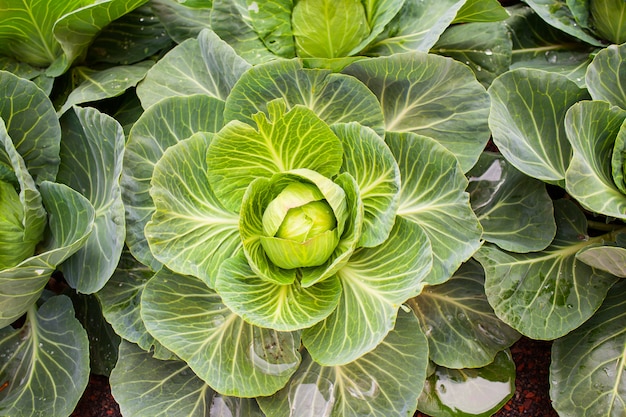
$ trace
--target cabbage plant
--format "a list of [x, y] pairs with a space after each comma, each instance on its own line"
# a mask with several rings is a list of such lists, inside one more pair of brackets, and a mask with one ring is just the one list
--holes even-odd
[[[212, 31], [207, 30], [175, 47], [150, 69], [136, 90], [145, 110], [130, 130], [121, 182], [126, 210], [128, 247], [132, 256], [99, 294], [107, 318], [124, 338], [118, 363], [111, 376], [112, 390], [124, 414], [149, 415], [172, 403], [181, 410], [168, 412], [192, 415], [223, 407], [252, 415], [354, 415], [413, 414], [429, 369], [428, 329], [441, 312], [418, 301], [425, 287], [465, 281], [452, 277], [480, 246], [481, 227], [470, 205], [465, 171], [477, 162], [488, 138], [486, 92], [468, 68], [448, 58], [424, 53], [410, 53], [355, 62], [340, 72], [304, 68], [300, 60], [282, 59], [252, 66]], [[481, 273], [471, 275], [479, 290], [475, 311], [480, 313], [481, 326], [471, 325], [463, 336], [478, 353], [452, 363], [444, 353], [435, 359], [443, 367], [484, 367], [520, 336], [496, 318], [480, 291]], [[169, 394], [161, 392], [159, 377], [168, 371], [179, 375]], [[512, 387], [510, 357], [505, 354], [496, 366], [506, 370], [507, 386]], [[466, 149], [457, 159], [449, 149]], [[144, 401], [136, 401], [142, 391], [149, 392]], [[177, 397], [192, 398], [182, 406]], [[513, 394], [509, 389], [496, 403]], [[467, 271], [477, 272], [475, 263]]]

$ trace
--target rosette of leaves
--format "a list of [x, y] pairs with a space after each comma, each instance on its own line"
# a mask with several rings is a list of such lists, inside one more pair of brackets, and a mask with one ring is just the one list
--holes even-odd
[[[308, 65], [340, 68], [362, 56], [383, 56], [410, 51], [427, 52], [435, 43], [441, 34], [453, 23], [496, 21], [505, 19], [508, 15], [502, 6], [495, 0], [447, 0], [443, 1], [385, 0], [342, 0], [336, 1], [318, 0], [220, 0], [206, 3], [202, 6], [169, 0], [154, 1], [154, 7], [174, 39], [181, 41], [198, 33], [201, 29], [210, 28], [233, 47], [248, 62], [255, 64], [278, 58], [302, 58]], [[196, 18], [202, 12], [203, 19]]]
[[72, 412], [87, 384], [90, 368], [88, 334], [76, 318], [72, 302], [49, 282], [59, 282], [61, 276], [72, 290], [83, 293], [93, 293], [102, 287], [116, 268], [123, 244], [124, 232], [123, 210], [119, 185], [124, 139], [121, 128], [115, 120], [91, 108], [72, 108], [60, 120], [50, 99], [34, 82], [0, 70], [0, 187], [2, 191], [0, 230], [0, 378], [3, 388], [0, 392], [0, 412], [12, 415], [30, 415], [35, 410], [43, 410], [51, 416], [67, 416]]
[[[624, 161], [623, 143], [626, 117], [624, 90], [624, 45], [612, 45], [599, 51], [586, 69], [584, 89], [566, 76], [534, 69], [515, 69], [497, 77], [489, 89], [492, 101], [490, 120], [494, 140], [506, 161], [528, 176], [550, 185], [553, 194], [567, 197], [553, 202], [556, 236], [544, 249], [509, 248], [497, 241], [483, 245], [474, 257], [485, 267], [487, 296], [498, 317], [524, 335], [538, 339], [556, 340], [551, 383], [555, 408], [564, 414], [597, 415], [600, 409], [619, 414], [624, 412], [623, 371], [605, 373], [596, 371], [611, 361], [624, 362], [623, 348], [617, 356], [606, 346], [617, 344], [624, 347], [621, 332], [610, 326], [598, 326], [597, 314], [607, 309], [611, 311], [622, 302], [610, 295], [624, 276], [623, 266], [626, 259], [624, 240], [626, 212], [626, 196], [623, 185]], [[599, 407], [589, 407], [586, 399], [568, 395], [581, 385], [592, 386]], [[563, 355], [566, 341], [576, 337], [588, 340], [584, 348], [578, 346], [574, 354]], [[581, 366], [583, 356], [595, 358]]]
[[51, 77], [59, 76], [67, 70], [73, 62], [83, 57], [91, 43], [103, 28], [113, 21], [145, 3], [146, 0], [123, 1], [119, 0], [96, 1], [92, 0], [75, 0], [51, 3], [43, 5], [36, 1], [22, 1], [8, 0], [3, 2], [2, 19], [0, 23], [0, 54], [37, 68], [46, 68], [46, 74]]
[[[173, 406], [181, 395], [192, 396], [200, 415], [220, 403], [232, 410], [260, 408], [270, 416], [304, 412], [332, 415], [386, 415], [391, 409], [405, 415], [414, 412], [426, 376], [428, 345], [416, 315], [404, 310], [401, 305], [421, 293], [425, 285], [445, 283], [480, 245], [481, 228], [469, 204], [464, 171], [476, 161], [487, 139], [485, 91], [468, 68], [448, 58], [420, 53], [374, 58], [352, 64], [342, 73], [304, 68], [298, 60], [277, 60], [252, 67], [212, 31], [203, 31], [197, 38], [184, 41], [153, 66], [136, 90], [145, 110], [129, 132], [122, 178], [130, 253], [143, 264], [129, 267], [136, 272], [116, 275], [100, 294], [105, 314], [122, 336], [142, 349], [125, 342], [111, 380], [113, 392], [124, 411], [138, 416]], [[164, 386], [162, 375], [168, 369], [177, 369], [176, 385]], [[484, 365], [511, 342], [509, 338], [480, 360]], [[468, 151], [458, 159], [447, 149], [457, 146]], [[156, 359], [174, 359], [152, 371]], [[464, 100], [456, 87], [474, 92]], [[402, 384], [403, 378], [415, 379], [415, 384]], [[187, 407], [180, 415], [191, 415]]]

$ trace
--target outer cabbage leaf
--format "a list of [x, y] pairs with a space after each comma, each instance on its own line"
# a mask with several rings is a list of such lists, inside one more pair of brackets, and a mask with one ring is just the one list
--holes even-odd
[[586, 74], [586, 81], [591, 97], [595, 100], [605, 100], [612, 104], [620, 107], [626, 110], [626, 66], [623, 64], [626, 60], [626, 44], [620, 45], [611, 45], [603, 49], [596, 54], [588, 68]]
[[425, 379], [428, 360], [428, 348], [426, 338], [420, 330], [418, 322], [410, 312], [400, 311], [395, 326], [377, 348], [356, 361], [341, 366], [321, 366], [305, 353], [302, 364], [285, 388], [273, 396], [258, 399], [259, 405], [268, 416], [285, 417], [296, 415], [300, 417], [338, 416], [345, 417], [370, 416], [375, 417], [412, 415], [416, 405], [416, 400], [423, 387], [421, 382]]
[[576, 253], [585, 247], [601, 241], [602, 237], [590, 238], [586, 235], [587, 222], [582, 212], [570, 200], [557, 200], [555, 204], [555, 214], [557, 225], [556, 237], [550, 246], [543, 251], [526, 254], [518, 254], [503, 251], [489, 244], [485, 244], [474, 256], [483, 265], [486, 275], [485, 287], [488, 300], [498, 317], [521, 333], [531, 338], [544, 340], [555, 339], [568, 333], [589, 319], [602, 303], [608, 290], [615, 282], [617, 278], [603, 271], [595, 269], [576, 259]]
[[170, 269], [178, 273], [200, 277], [209, 287], [214, 287], [219, 267], [223, 261], [239, 252], [241, 248], [241, 239], [239, 235], [239, 217], [236, 213], [226, 209], [215, 195], [208, 181], [207, 154], [212, 135], [199, 133], [168, 148], [155, 166], [151, 184], [150, 194], [157, 209], [144, 229], [153, 255]]
[[150, 9], [156, 14], [158, 20], [166, 29], [167, 33], [172, 39], [178, 43], [182, 43], [184, 40], [197, 37], [202, 30], [211, 28], [212, 1], [204, 1], [203, 7], [189, 7], [183, 2], [176, 0], [150, 0]]
[[[620, 108], [603, 101], [584, 101], [575, 104], [566, 114], [566, 132], [573, 149], [573, 155], [565, 177], [567, 191], [584, 207], [595, 212], [619, 218], [626, 219], [626, 196], [623, 192], [626, 188], [622, 178], [621, 189], [616, 185], [611, 164], [611, 160], [618, 134], [626, 135], [626, 130], [623, 126], [626, 119], [626, 110]], [[619, 151], [617, 157], [623, 162], [623, 153]]]
[[223, 102], [215, 98], [202, 95], [185, 97], [172, 97], [161, 101], [144, 112], [131, 129], [125, 150], [121, 183], [123, 200], [126, 212], [127, 232], [126, 242], [134, 256], [140, 261], [157, 271], [161, 264], [152, 256], [144, 234], [144, 228], [155, 210], [154, 202], [149, 194], [151, 180], [156, 162], [161, 158], [165, 149], [199, 132], [215, 132], [222, 127]]
[[279, 57], [290, 58], [295, 57], [295, 47], [294, 34], [292, 30], [292, 15], [295, 1], [291, 0], [277, 0], [258, 2], [251, 0], [247, 0], [250, 23], [265, 47], [274, 54]]
[[127, 342], [121, 342], [119, 360], [111, 376], [111, 390], [123, 414], [139, 417], [204, 417], [208, 415], [229, 416], [263, 417], [254, 399], [222, 396], [211, 389], [206, 383], [196, 376], [185, 362], [178, 360], [163, 361], [155, 359], [152, 355]]
[[154, 271], [137, 261], [126, 249], [122, 254], [118, 267], [109, 281], [96, 295], [100, 302], [103, 315], [117, 334], [127, 341], [136, 344], [145, 351], [151, 352], [155, 359], [171, 359], [174, 355], [160, 344], [154, 338], [147, 330], [141, 318], [140, 312], [141, 304], [141, 296], [146, 283], [154, 275]]
[[9, 383], [0, 393], [0, 413], [14, 417], [39, 416], [44, 409], [47, 416], [57, 416], [70, 415], [80, 399], [89, 379], [89, 345], [86, 333], [74, 316], [74, 311], [70, 299], [64, 296], [57, 296], [49, 299], [37, 310], [34, 304], [29, 308], [25, 323], [21, 329], [15, 329], [9, 326], [0, 329], [0, 349], [2, 360], [0, 371], [2, 383]]
[[448, 28], [441, 36], [430, 52], [450, 57], [467, 65], [473, 70], [475, 76], [484, 86], [488, 86], [497, 76], [509, 70], [512, 58], [512, 47], [511, 36], [508, 28], [504, 22], [492, 23], [477, 22], [460, 25], [454, 25]]
[[370, 30], [364, 4], [359, 0], [299, 0], [293, 5], [291, 21], [297, 55], [302, 58], [316, 57], [323, 58], [334, 58], [347, 56], [368, 37]]
[[499, 352], [509, 347], [521, 336], [497, 317], [487, 300], [484, 287], [485, 278], [483, 268], [475, 261], [471, 260], [462, 265], [450, 280], [440, 285], [426, 287], [420, 295], [410, 300], [409, 304], [417, 316], [424, 332], [428, 338], [430, 360], [440, 366], [457, 369], [466, 368], [477, 368], [486, 366], [493, 362]]
[[418, 409], [422, 412], [443, 417], [456, 417], [460, 416], [487, 417], [494, 415], [515, 393], [515, 365], [509, 350], [499, 352], [492, 363], [482, 368], [454, 369], [439, 367], [427, 379], [424, 390], [418, 401]]
[[439, 284], [449, 279], [462, 263], [468, 259], [479, 248], [482, 229], [479, 222], [470, 205], [469, 194], [465, 192], [467, 181], [457, 161], [451, 153], [433, 139], [413, 134], [404, 134], [388, 133], [386, 139], [400, 168], [401, 178], [400, 204], [398, 210], [398, 216], [419, 226], [428, 236], [433, 255], [433, 266], [426, 279], [427, 284]]
[[577, 259], [597, 269], [605, 271], [621, 278], [626, 278], [626, 247], [618, 246], [597, 244], [581, 249], [576, 255]]
[[539, 16], [531, 8], [522, 4], [507, 7], [507, 11], [512, 14], [506, 23], [509, 28], [514, 52], [512, 56], [511, 69], [522, 68], [532, 68], [559, 73], [566, 76], [576, 83], [581, 88], [585, 87], [585, 72], [588, 65], [591, 61], [591, 55], [597, 48], [585, 43], [550, 25]]
[[466, 0], [427, 0], [423, 1], [415, 0], [406, 0], [399, 11], [375, 40], [371, 42], [363, 53], [369, 56], [391, 55], [409, 51], [427, 52], [436, 42], [439, 37], [452, 22]]
[[95, 214], [93, 207], [86, 198], [65, 185], [47, 182], [43, 182], [40, 187], [41, 197], [49, 219], [48, 226], [50, 231], [42, 245], [40, 253], [23, 261], [14, 267], [0, 271], [0, 328], [10, 324], [24, 313], [36, 302], [57, 266], [82, 247], [92, 230]]
[[249, 7], [249, 0], [214, 0], [211, 15], [210, 26], [219, 36], [236, 50], [238, 54], [248, 62], [255, 65], [275, 59], [276, 57], [265, 45], [255, 30], [253, 25]]
[[107, 63], [128, 66], [145, 60], [152, 63], [151, 57], [172, 47], [173, 43], [172, 39], [168, 36], [163, 23], [154, 12], [156, 0], [146, 3], [112, 22], [103, 29], [89, 47], [85, 61], [92, 63]]
[[399, 202], [400, 180], [400, 172], [391, 150], [375, 132], [368, 128], [355, 123], [334, 125], [332, 129], [342, 142], [344, 156], [341, 171], [349, 173], [357, 182], [360, 195], [364, 208], [364, 214], [362, 234], [358, 246], [373, 247], [383, 243], [388, 236], [393, 226]]
[[563, 75], [532, 69], [516, 69], [503, 74], [496, 79], [488, 89], [492, 100], [489, 124], [493, 132], [493, 138], [498, 148], [508, 161], [525, 174], [548, 182], [559, 183], [563, 181], [571, 156], [571, 146], [567, 139], [565, 117], [567, 110], [575, 103], [588, 97], [587, 91], [578, 87], [575, 83]]
[[300, 60], [278, 60], [266, 64], [254, 66], [241, 77], [226, 100], [226, 106], [224, 114], [225, 120], [239, 120], [252, 125], [253, 120], [252, 116], [259, 112], [267, 112], [267, 104], [278, 98], [284, 99], [288, 109], [300, 104], [310, 109], [327, 124], [357, 122], [374, 130], [382, 136], [384, 132], [383, 114], [378, 100], [365, 85], [352, 77], [341, 74], [332, 73], [328, 70], [314, 69], [304, 69]]
[[44, 180], [55, 181], [60, 161], [59, 154], [61, 135], [59, 121], [52, 103], [45, 93], [40, 89], [33, 82], [4, 71], [0, 71], [0, 117], [6, 122], [6, 130], [13, 140], [16, 148], [24, 159], [28, 170], [38, 184]]
[[382, 244], [374, 248], [360, 248], [337, 273], [343, 289], [342, 296], [336, 309], [328, 318], [302, 332], [303, 343], [315, 361], [324, 365], [340, 365], [348, 363], [362, 356], [376, 347], [394, 326], [400, 305], [410, 298], [419, 294], [424, 286], [424, 281], [431, 267], [432, 254], [428, 238], [419, 226], [415, 224], [398, 217], [388, 239]]
[[594, 36], [584, 27], [580, 25], [573, 12], [567, 5], [556, 0], [529, 0], [524, 3], [529, 5], [539, 16], [549, 24], [562, 31], [585, 42], [595, 46], [602, 46], [602, 42]]
[[186, 362], [196, 375], [206, 382], [215, 390], [225, 395], [248, 397], [271, 395], [284, 386], [300, 364], [300, 336], [298, 332], [279, 332], [250, 325], [226, 307], [218, 295], [197, 278], [175, 274], [162, 268], [146, 285], [142, 297], [141, 315], [149, 332], [161, 343]]
[[48, 4], [35, 1], [7, 0], [0, 30], [0, 53], [40, 67], [48, 67], [49, 76], [60, 76], [86, 49], [101, 29], [117, 18], [146, 2], [146, 0], [134, 0], [130, 1], [116, 0], [95, 1], [91, 0], [73, 0]]
[[469, 173], [469, 184], [467, 190], [470, 194], [470, 202], [483, 228], [482, 239], [495, 244], [505, 250], [515, 252], [527, 252], [544, 250], [552, 241], [556, 232], [556, 226], [552, 201], [543, 182], [523, 174], [506, 161], [502, 156], [490, 153], [483, 153], [478, 163]]
[[496, 0], [467, 0], [458, 11], [453, 23], [486, 22], [490, 22], [506, 20], [510, 16], [506, 9]]
[[251, 66], [237, 55], [233, 49], [210, 30], [206, 29], [201, 32], [196, 39], [188, 39], [170, 51], [151, 68], [144, 80], [137, 86], [137, 93], [144, 108], [148, 108], [162, 99], [174, 96], [185, 96], [202, 94], [225, 100], [237, 79]]
[[489, 98], [483, 86], [478, 83], [472, 72], [462, 63], [445, 57], [423, 53], [405, 53], [391, 56], [358, 61], [345, 68], [343, 72], [352, 75], [367, 85], [380, 100], [385, 118], [385, 130], [389, 132], [411, 132], [431, 137], [453, 152], [459, 160], [463, 171], [467, 171], [474, 165], [490, 136], [487, 120], [489, 109]]
[[71, 113], [67, 113], [62, 121], [64, 135], [61, 148], [62, 161], [57, 179], [58, 182], [68, 185], [88, 199], [96, 211], [94, 230], [85, 244], [78, 252], [63, 263], [62, 269], [64, 277], [73, 288], [82, 293], [92, 293], [101, 289], [117, 267], [124, 243], [125, 234], [124, 211], [119, 183], [122, 167], [125, 139], [122, 129], [116, 120], [92, 108], [83, 109], [76, 107]]
[[149, 62], [142, 62], [132, 65], [118, 66], [98, 71], [85, 67], [79, 67], [72, 69], [72, 75], [77, 80], [78, 84], [69, 94], [65, 102], [59, 111], [59, 114], [63, 114], [74, 105], [84, 103], [95, 101], [118, 96], [122, 94], [128, 89], [137, 85], [138, 82], [142, 80], [153, 63]]
[[583, 417], [612, 417], [626, 414], [626, 405], [624, 401], [626, 394], [626, 337], [623, 324], [626, 317], [626, 281], [622, 280], [609, 291], [603, 304], [594, 316], [580, 327], [562, 338], [555, 341], [552, 348], [552, 361], [550, 369], [550, 378], [551, 382], [550, 393], [554, 407], [561, 415], [575, 415]]

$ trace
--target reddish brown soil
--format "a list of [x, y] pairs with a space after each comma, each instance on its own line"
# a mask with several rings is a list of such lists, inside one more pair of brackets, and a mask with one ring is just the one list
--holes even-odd
[[[524, 417], [528, 416], [537, 417], [559, 417], [552, 407], [548, 393], [549, 387], [550, 342], [538, 341], [522, 337], [511, 349], [512, 355], [517, 367], [516, 386], [515, 394], [511, 399], [494, 417]], [[107, 378], [99, 376], [92, 376], [87, 389], [71, 417], [121, 417], [118, 406], [111, 394]], [[419, 412], [413, 417], [429, 417]]]

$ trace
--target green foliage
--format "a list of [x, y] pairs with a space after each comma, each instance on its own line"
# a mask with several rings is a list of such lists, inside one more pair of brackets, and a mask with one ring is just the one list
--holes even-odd
[[494, 0], [166, 0], [41, 2], [5, 0], [0, 17], [0, 415], [68, 417], [93, 373], [107, 374], [123, 414], [131, 416], [407, 416], [417, 409], [434, 416], [490, 416], [513, 395], [515, 366], [508, 350], [521, 336], [554, 341], [550, 383], [554, 408], [564, 416], [622, 415], [624, 411], [623, 279], [626, 275], [626, 49], [621, 2], [532, 0], [506, 7]]

